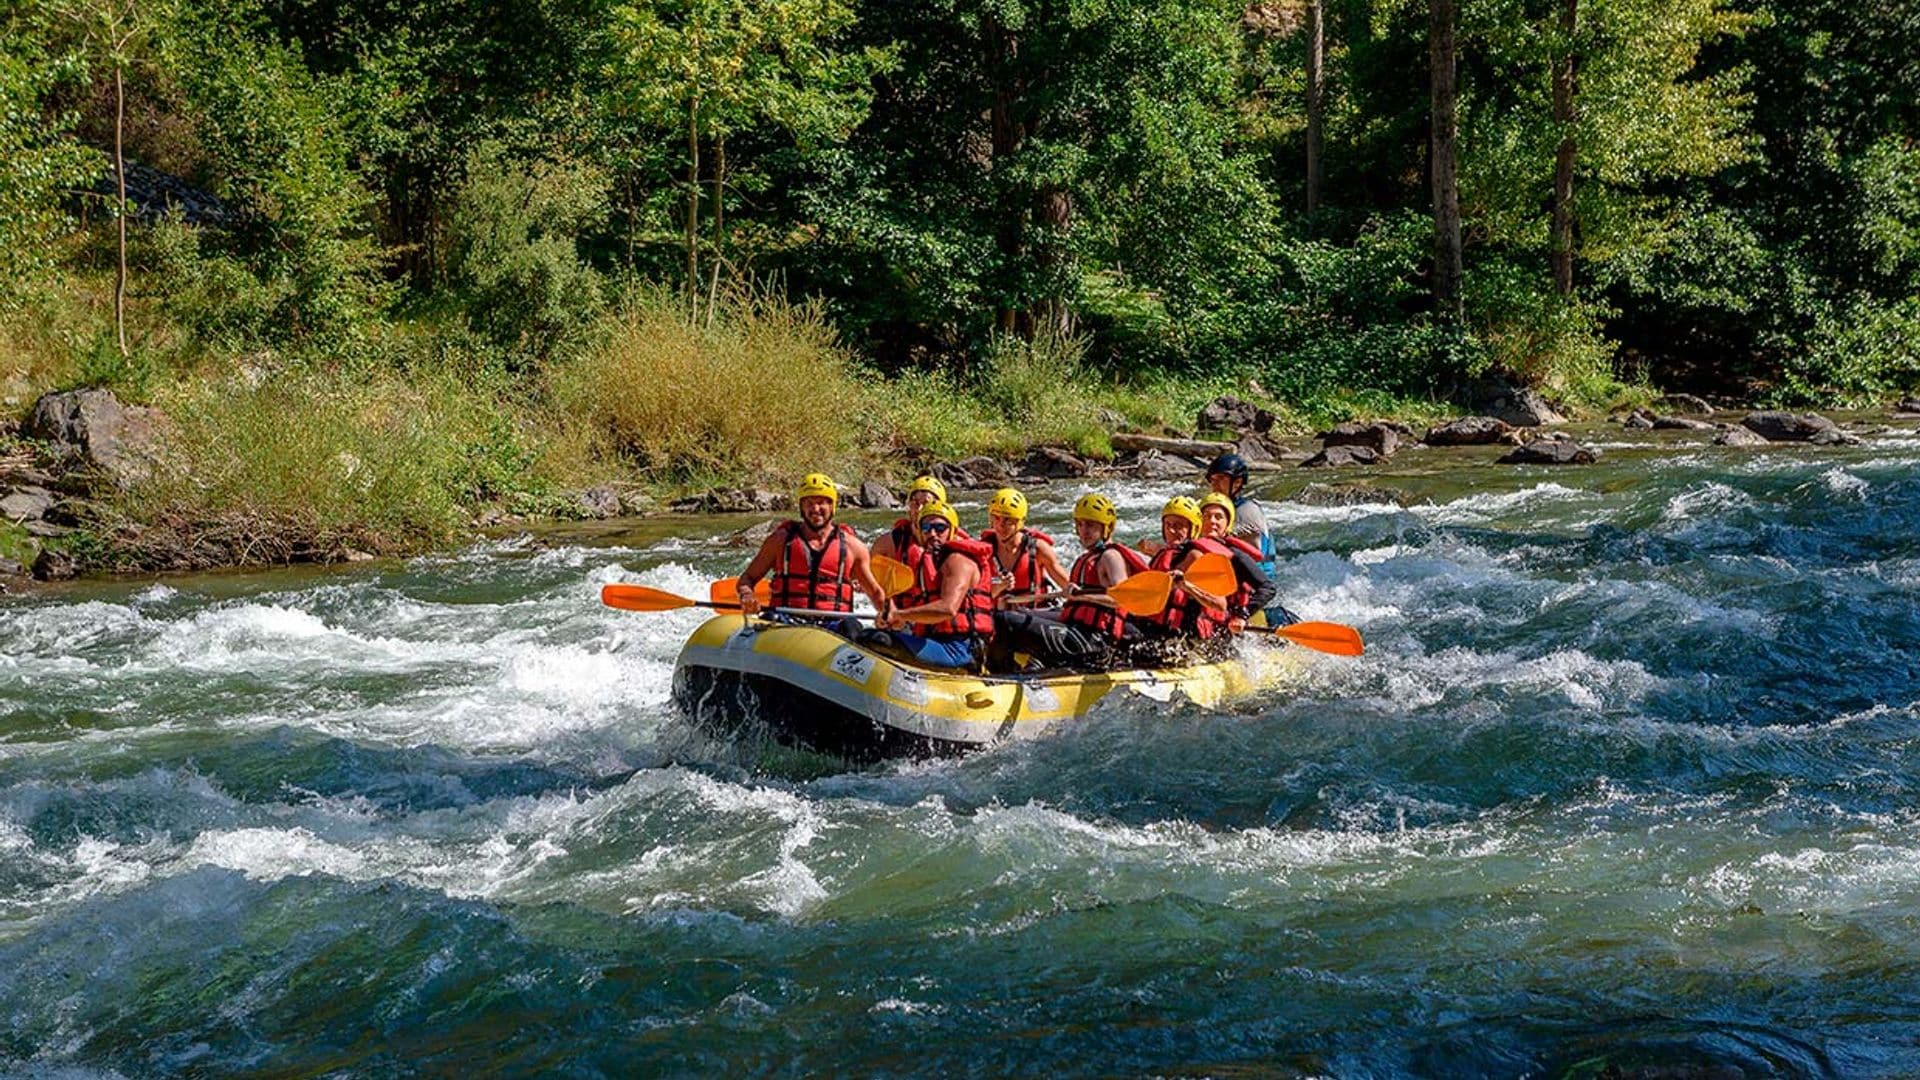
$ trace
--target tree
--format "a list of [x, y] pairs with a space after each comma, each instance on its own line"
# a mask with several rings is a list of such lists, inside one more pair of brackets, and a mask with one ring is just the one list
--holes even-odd
[[711, 147], [714, 276], [716, 284], [724, 252], [727, 137], [753, 125], [767, 122], [801, 141], [841, 139], [866, 114], [872, 75], [888, 66], [889, 54], [881, 47], [838, 51], [834, 42], [853, 22], [854, 12], [847, 0], [801, 0], [768, 5], [747, 0], [644, 0], [614, 9], [614, 33], [618, 51], [610, 67], [615, 91], [639, 118], [666, 128], [679, 128], [686, 139], [684, 231], [686, 284], [692, 308], [699, 307], [702, 146]]
[[116, 267], [114, 306], [116, 338], [121, 357], [130, 355], [125, 326], [125, 305], [128, 281], [127, 236], [128, 207], [124, 145], [126, 92], [124, 79], [129, 66], [134, 63], [140, 43], [168, 18], [166, 0], [63, 0], [58, 11], [80, 32], [82, 54], [111, 68], [114, 109], [112, 157], [116, 190]]
[[76, 118], [69, 113], [49, 112], [45, 102], [58, 84], [76, 79], [83, 67], [76, 56], [52, 53], [17, 20], [0, 24], [0, 315], [16, 302], [24, 285], [41, 277], [53, 267], [53, 243], [70, 222], [60, 203], [71, 189], [86, 185], [98, 176], [99, 156], [76, 142], [70, 133]]
[[1457, 58], [1458, 9], [1456, 0], [1429, 0], [1429, 66], [1431, 85], [1430, 173], [1435, 240], [1435, 254], [1432, 288], [1435, 307], [1443, 319], [1456, 324], [1464, 322], [1463, 297], [1464, 260], [1459, 186]]

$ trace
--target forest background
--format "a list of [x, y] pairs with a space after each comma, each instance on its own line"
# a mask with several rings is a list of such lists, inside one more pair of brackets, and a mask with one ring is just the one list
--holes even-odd
[[[1813, 0], [923, 0], [0, 0], [0, 414], [17, 421], [46, 389], [103, 385], [168, 417], [169, 462], [107, 500], [134, 521], [247, 521], [313, 537], [312, 550], [422, 548], [464, 531], [478, 506], [561, 514], [582, 486], [616, 481], [646, 496], [827, 470], [855, 478], [911, 462], [1052, 443], [1099, 456], [1114, 425], [1184, 429], [1216, 393], [1251, 395], [1298, 429], [1352, 416], [1442, 414], [1488, 377], [1534, 386], [1567, 411], [1593, 413], [1673, 390], [1739, 403], [1864, 405], [1920, 385], [1920, 4]], [[122, 176], [145, 193], [185, 180], [172, 211], [121, 195]]]

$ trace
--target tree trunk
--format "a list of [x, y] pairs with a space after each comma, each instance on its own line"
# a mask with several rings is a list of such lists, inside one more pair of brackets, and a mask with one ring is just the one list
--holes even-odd
[[1321, 0], [1313, 0], [1307, 8], [1306, 99], [1307, 116], [1306, 139], [1306, 212], [1312, 216], [1321, 206], [1323, 176], [1322, 155], [1325, 97], [1324, 59], [1324, 7]]
[[1062, 338], [1071, 335], [1073, 328], [1072, 312], [1061, 292], [1064, 283], [1062, 277], [1068, 258], [1067, 235], [1071, 227], [1072, 195], [1065, 189], [1049, 185], [1042, 190], [1039, 202], [1039, 221], [1044, 234], [1041, 244], [1035, 252], [1035, 261], [1048, 294], [1035, 302], [1023, 320], [1028, 338], [1049, 335]]
[[128, 275], [127, 252], [127, 206], [125, 159], [123, 149], [124, 117], [124, 99], [123, 66], [116, 62], [114, 73], [115, 101], [114, 158], [118, 204], [117, 227], [117, 264], [114, 295], [115, 324], [119, 352], [123, 359], [130, 356], [125, 326], [125, 302]]
[[1561, 133], [1556, 155], [1552, 197], [1551, 244], [1552, 271], [1555, 291], [1562, 297], [1570, 297], [1574, 289], [1574, 216], [1572, 207], [1576, 148], [1574, 129], [1578, 60], [1574, 37], [1577, 28], [1578, 0], [1563, 0], [1560, 25], [1565, 53], [1554, 60], [1552, 80], [1552, 105], [1554, 121]]
[[686, 217], [685, 225], [687, 284], [690, 316], [697, 319], [700, 289], [697, 254], [698, 242], [698, 219], [700, 198], [699, 175], [699, 145], [697, 115], [698, 98], [689, 98], [689, 128], [688, 143], [689, 157]]
[[1435, 261], [1432, 286], [1435, 307], [1441, 318], [1457, 325], [1464, 322], [1462, 283], [1464, 275], [1458, 181], [1456, 54], [1457, 0], [1430, 0], [1431, 147], [1430, 163], [1435, 239]]
[[[1020, 91], [1014, 83], [1014, 65], [1019, 49], [1019, 38], [990, 15], [984, 28], [987, 67], [992, 87], [990, 110], [990, 170], [997, 173], [1004, 167], [1006, 160], [1019, 151], [1025, 142], [1025, 124], [1015, 115]], [[996, 227], [995, 240], [1003, 265], [1010, 270], [1019, 265], [1026, 255], [1025, 233], [1029, 215], [1028, 209], [1018, 201], [1007, 200]], [[1001, 334], [1021, 331], [1021, 313], [1010, 304], [1003, 303], [996, 315], [996, 325]]]
[[713, 156], [712, 199], [714, 220], [713, 225], [712, 258], [715, 262], [714, 271], [718, 273], [724, 245], [723, 193], [726, 167], [724, 134], [715, 137]]

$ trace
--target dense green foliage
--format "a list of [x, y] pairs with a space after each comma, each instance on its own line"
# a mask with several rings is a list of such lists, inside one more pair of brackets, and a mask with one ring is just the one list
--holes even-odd
[[[1573, 408], [1603, 404], [1624, 382], [1791, 403], [1871, 400], [1920, 383], [1920, 7], [1801, 0], [1461, 0], [1458, 28], [1465, 327], [1434, 317], [1428, 155], [1427, 6], [1414, 0], [1334, 0], [1325, 5], [1325, 115], [1308, 116], [1302, 0], [938, 0], [908, 5], [849, 0], [4, 0], [0, 17], [0, 350], [8, 385], [106, 379], [148, 396], [179, 380], [453, 378], [501, 418], [474, 431], [517, 431], [531, 414], [625, 467], [682, 479], [779, 468], [735, 447], [680, 451], [658, 424], [753, 439], [728, 408], [697, 416], [611, 388], [652, 368], [737, 348], [763, 315], [791, 336], [754, 354], [851, 389], [857, 441], [943, 450], [994, 447], [1043, 420], [1052, 437], [1098, 451], [1105, 439], [1090, 401], [1185, 400], [1150, 388], [1261, 386], [1270, 403], [1322, 416], [1365, 400], [1447, 400], [1487, 368], [1534, 383]], [[215, 192], [229, 208], [226, 226], [143, 228], [134, 250], [134, 355], [99, 360], [99, 332], [46, 296], [94, 296], [103, 265], [112, 65], [126, 75], [128, 155]], [[140, 22], [141, 34], [105, 64], [86, 27], [100, 3]], [[1319, 124], [1325, 179], [1317, 211], [1304, 206], [1306, 132]], [[729, 352], [731, 378], [785, 386]]]

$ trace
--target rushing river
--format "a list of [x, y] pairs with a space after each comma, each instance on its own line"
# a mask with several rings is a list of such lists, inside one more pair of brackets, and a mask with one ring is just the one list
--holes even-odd
[[[1282, 542], [1281, 596], [1304, 617], [1357, 625], [1370, 644], [1361, 660], [1322, 658], [1295, 685], [1222, 714], [1146, 702], [1109, 708], [1056, 736], [958, 760], [857, 769], [691, 733], [667, 705], [674, 655], [700, 613], [631, 614], [598, 606], [599, 585], [624, 579], [698, 595], [746, 556], [716, 541], [743, 522], [708, 518], [494, 543], [406, 564], [80, 585], [0, 604], [0, 1072], [57, 1076], [527, 1074], [559, 1075], [1920, 1076], [1920, 439], [1895, 431], [1848, 450], [1612, 452], [1600, 466], [1559, 471], [1419, 462], [1383, 479], [1415, 504], [1267, 505]], [[1172, 486], [1122, 487], [1123, 536], [1143, 536]], [[1035, 520], [1060, 532], [1077, 487], [1034, 488]]]

